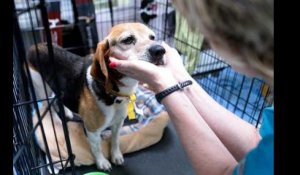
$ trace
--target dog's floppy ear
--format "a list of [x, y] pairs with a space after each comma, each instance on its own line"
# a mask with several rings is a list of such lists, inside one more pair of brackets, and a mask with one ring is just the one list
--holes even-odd
[[101, 41], [97, 46], [97, 49], [93, 59], [93, 61], [91, 69], [91, 76], [97, 80], [104, 83], [105, 85], [105, 89], [111, 89], [111, 83], [109, 80], [108, 70], [107, 66], [106, 61], [108, 61], [109, 44], [107, 40], [103, 40], [105, 41]]

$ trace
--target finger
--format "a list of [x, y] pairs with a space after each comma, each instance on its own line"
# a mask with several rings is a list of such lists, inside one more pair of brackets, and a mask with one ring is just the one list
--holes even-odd
[[116, 58], [120, 60], [120, 59], [123, 60], [127, 60], [127, 58], [120, 53], [116, 51], [113, 51], [111, 55], [111, 56]]
[[134, 66], [133, 62], [132, 64], [130, 60], [121, 60], [117, 59], [114, 57], [109, 57], [110, 62], [109, 67], [112, 68], [119, 70], [128, 70], [133, 66]]
[[176, 49], [172, 47], [171, 47], [163, 41], [162, 44], [162, 45], [165, 49], [167, 54], [170, 53], [174, 53], [172, 54], [177, 53], [178, 53]]
[[110, 56], [112, 57], [109, 57], [109, 61], [112, 62], [119, 62], [119, 60], [114, 57]]
[[109, 62], [110, 60], [109, 66], [110, 68], [115, 69], [117, 66], [118, 68], [119, 63], [118, 59], [117, 59], [113, 57], [109, 57]]
[[167, 50], [171, 49], [170, 48], [168, 44], [167, 44], [163, 41], [161, 45]]

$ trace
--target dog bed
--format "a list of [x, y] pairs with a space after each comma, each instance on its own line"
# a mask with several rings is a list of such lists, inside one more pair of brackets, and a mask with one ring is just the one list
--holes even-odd
[[[136, 93], [137, 99], [135, 105], [137, 122], [123, 126], [121, 130], [120, 145], [121, 152], [124, 154], [131, 153], [146, 148], [159, 142], [163, 135], [164, 130], [168, 123], [169, 119], [168, 114], [164, 111], [164, 107], [157, 102], [153, 93], [153, 92], [141, 86], [139, 86]], [[66, 146], [64, 133], [63, 131], [62, 122], [58, 116], [54, 108], [50, 108], [52, 113], [54, 128], [53, 127], [51, 117], [49, 111], [42, 121], [45, 132], [46, 138], [50, 153], [52, 162], [63, 160], [68, 158], [68, 154]], [[67, 123], [72, 150], [75, 157], [75, 161], [74, 159], [75, 166], [80, 166], [84, 165], [86, 166], [95, 164], [95, 161], [90, 150], [89, 145], [82, 123], [69, 121]], [[102, 149], [105, 157], [110, 158], [110, 153], [109, 149], [110, 141], [110, 131], [108, 130], [103, 133]], [[45, 147], [40, 126], [38, 126], [35, 132], [35, 139], [38, 146], [45, 152]], [[62, 165], [66, 163], [65, 161], [61, 163], [59, 162], [54, 164], [54, 173], [57, 174], [62, 169]], [[40, 107], [39, 111], [41, 114], [47, 109], [47, 103], [39, 104]], [[33, 124], [34, 126], [38, 123], [38, 118], [34, 110], [33, 112]], [[50, 158], [46, 156], [47, 164]], [[49, 172], [53, 174], [49, 166], [48, 167]], [[54, 134], [54, 129], [56, 133], [56, 138]], [[70, 167], [70, 164], [66, 165]]]

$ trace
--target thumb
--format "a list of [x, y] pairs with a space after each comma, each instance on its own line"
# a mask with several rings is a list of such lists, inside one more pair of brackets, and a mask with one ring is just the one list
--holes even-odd
[[163, 41], [161, 45], [167, 50], [170, 50], [172, 48], [170, 46]]
[[165, 48], [166, 52], [166, 54], [169, 54], [167, 55], [171, 54], [178, 53], [176, 49], [172, 47], [170, 47], [167, 43], [163, 42], [162, 43], [161, 45]]
[[175, 50], [175, 49], [171, 47], [166, 43], [165, 43], [163, 40], [162, 45], [166, 50], [167, 52], [170, 51]]

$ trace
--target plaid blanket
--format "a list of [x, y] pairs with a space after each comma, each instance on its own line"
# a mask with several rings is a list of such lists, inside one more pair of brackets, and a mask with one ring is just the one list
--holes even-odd
[[[159, 114], [165, 110], [164, 106], [157, 102], [156, 98], [154, 93], [148, 89], [143, 87], [144, 86], [138, 86], [136, 93], [136, 97], [137, 97], [135, 104], [135, 109], [136, 117], [138, 121], [137, 123], [128, 125], [127, 126], [123, 126], [120, 132], [121, 135], [125, 135], [129, 133], [137, 131], [146, 125], [152, 120]], [[107, 137], [111, 134], [110, 130], [106, 130], [106, 131], [102, 133], [102, 137], [106, 138]]]
[[[137, 131], [146, 125], [152, 120], [159, 114], [165, 110], [164, 106], [157, 102], [156, 98], [154, 93], [148, 89], [143, 87], [144, 86], [138, 86], [136, 93], [135, 110], [135, 111], [137, 122], [122, 127], [120, 134], [123, 135], [129, 134], [129, 133]], [[102, 132], [101, 137], [106, 138], [110, 136], [111, 132], [109, 129]], [[42, 108], [42, 102], [38, 103], [39, 108]], [[34, 117], [35, 111], [35, 110], [33, 110], [32, 114]]]

